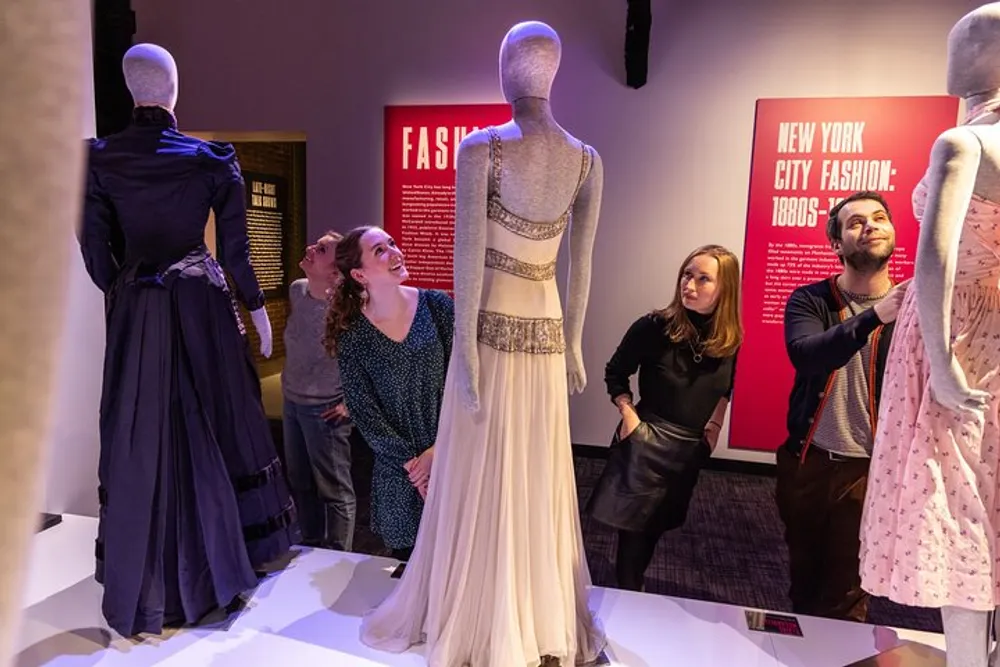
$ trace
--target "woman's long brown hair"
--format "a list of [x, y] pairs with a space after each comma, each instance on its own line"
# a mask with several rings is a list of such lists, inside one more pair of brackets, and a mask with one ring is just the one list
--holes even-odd
[[341, 335], [361, 316], [364, 288], [351, 274], [352, 269], [361, 268], [362, 258], [361, 237], [375, 227], [363, 226], [350, 230], [337, 242], [335, 254], [335, 265], [340, 275], [336, 287], [332, 290], [327, 309], [324, 339], [323, 343], [328, 354], [335, 356]]
[[719, 267], [717, 277], [719, 293], [708, 336], [704, 343], [704, 354], [711, 357], [722, 358], [734, 355], [742, 343], [744, 334], [741, 321], [740, 304], [740, 286], [741, 280], [739, 260], [732, 252], [720, 245], [705, 245], [693, 250], [681, 265], [677, 275], [674, 298], [668, 307], [655, 312], [666, 320], [665, 332], [674, 343], [698, 341], [698, 333], [682, 302], [681, 280], [688, 266], [695, 257], [708, 256], [716, 259]]

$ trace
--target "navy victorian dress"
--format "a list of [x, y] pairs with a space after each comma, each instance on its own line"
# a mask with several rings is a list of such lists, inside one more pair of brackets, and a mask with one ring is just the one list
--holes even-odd
[[[290, 496], [262, 406], [260, 383], [234, 298], [253, 311], [265, 302], [250, 261], [243, 178], [232, 145], [203, 141], [178, 132], [173, 114], [157, 107], [139, 107], [128, 129], [105, 138], [90, 140], [84, 217], [80, 239], [85, 266], [92, 280], [105, 293], [107, 335], [100, 414], [99, 513], [96, 578], [105, 587], [102, 611], [110, 627], [124, 636], [160, 632], [163, 626], [194, 622], [257, 584], [255, 568], [282, 555], [299, 537]], [[210, 208], [216, 215], [218, 263], [203, 242]], [[235, 286], [235, 296], [228, 287], [223, 267]]]

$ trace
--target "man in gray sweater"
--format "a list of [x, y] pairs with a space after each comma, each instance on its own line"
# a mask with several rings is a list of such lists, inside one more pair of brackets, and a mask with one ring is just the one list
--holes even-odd
[[356, 510], [356, 498], [352, 482], [350, 436], [353, 427], [344, 401], [337, 360], [326, 353], [323, 344], [328, 291], [335, 285], [337, 273], [334, 261], [336, 244], [342, 238], [335, 232], [328, 232], [307, 248], [300, 265], [307, 278], [294, 281], [289, 289], [290, 311], [284, 334], [286, 358], [282, 375], [284, 448], [289, 480], [298, 509], [304, 544], [344, 551], [352, 550]]

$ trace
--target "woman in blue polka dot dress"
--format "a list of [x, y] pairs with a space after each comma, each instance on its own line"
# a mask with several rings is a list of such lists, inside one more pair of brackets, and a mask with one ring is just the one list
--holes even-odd
[[326, 347], [338, 360], [348, 410], [356, 426], [374, 453], [371, 502], [371, 528], [399, 560], [407, 561], [415, 543], [428, 483], [447, 366], [451, 352], [455, 310], [451, 298], [442, 291], [420, 289], [402, 285], [408, 276], [403, 255], [393, 239], [380, 227], [361, 227], [348, 232], [336, 247], [336, 266], [344, 277], [333, 292], [327, 318]]

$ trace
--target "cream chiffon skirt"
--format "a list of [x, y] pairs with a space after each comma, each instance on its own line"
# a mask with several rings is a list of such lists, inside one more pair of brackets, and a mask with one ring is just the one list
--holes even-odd
[[563, 666], [595, 662], [605, 644], [604, 636], [588, 608], [589, 573], [583, 547], [570, 439], [565, 359], [562, 354], [505, 353], [480, 345], [480, 410], [472, 415], [462, 406], [453, 354], [446, 382], [429, 489], [415, 548], [398, 585], [382, 604], [366, 615], [362, 621], [361, 640], [370, 647], [398, 653], [424, 642], [430, 667], [535, 667], [543, 655], [559, 658]]

